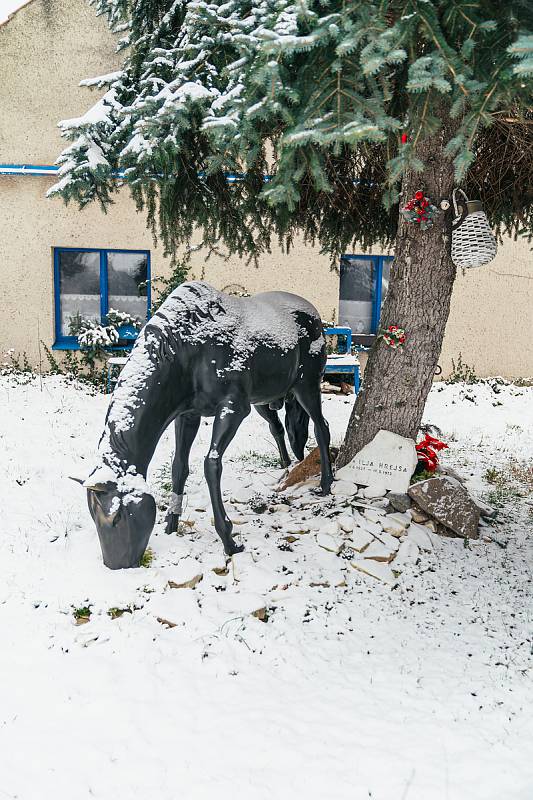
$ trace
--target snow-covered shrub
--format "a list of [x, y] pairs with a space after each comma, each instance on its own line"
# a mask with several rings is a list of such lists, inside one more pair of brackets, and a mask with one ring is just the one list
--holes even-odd
[[110, 308], [106, 315], [107, 325], [117, 328], [125, 326], [131, 326], [139, 330], [142, 326], [142, 320], [137, 316], [132, 315], [127, 312], [125, 312]]
[[0, 365], [0, 375], [13, 379], [15, 383], [24, 385], [31, 382], [35, 376], [35, 374], [28, 360], [26, 353], [21, 354], [15, 354], [15, 350], [12, 348], [4, 353], [6, 359]]
[[97, 323], [92, 322], [87, 328], [78, 334], [78, 341], [81, 347], [96, 350], [115, 345], [117, 344], [119, 337], [117, 329], [112, 325], [105, 326]]

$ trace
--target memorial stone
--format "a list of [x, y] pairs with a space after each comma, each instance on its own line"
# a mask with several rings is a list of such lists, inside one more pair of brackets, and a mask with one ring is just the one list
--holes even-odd
[[343, 481], [352, 482], [365, 486], [374, 486], [379, 485], [390, 491], [398, 493], [406, 493], [409, 486], [411, 477], [417, 464], [417, 455], [414, 441], [385, 430], [380, 430], [369, 444], [362, 448], [350, 462], [336, 472], [336, 478]]

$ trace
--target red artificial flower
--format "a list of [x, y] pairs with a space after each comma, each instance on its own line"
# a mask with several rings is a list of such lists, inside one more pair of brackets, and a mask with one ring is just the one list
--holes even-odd
[[424, 196], [422, 191], [417, 191], [415, 195], [415, 198], [420, 201], [421, 200], [422, 200]]
[[424, 439], [416, 445], [417, 454], [419, 460], [429, 472], [434, 472], [437, 468], [439, 459], [436, 451], [439, 451], [448, 447], [448, 445], [432, 436], [425, 434]]
[[406, 144], [407, 143], [408, 137], [406, 133], [402, 133], [401, 138], [401, 142], [402, 144]]
[[422, 462], [427, 470], [433, 472], [436, 468], [438, 464], [438, 456], [431, 448], [426, 446], [424, 442], [423, 442], [416, 445], [418, 460]]
[[391, 325], [388, 330], [391, 332], [393, 332], [397, 330], [398, 328], [399, 327], [395, 325]]
[[441, 441], [433, 437], [426, 433], [424, 443], [429, 445], [436, 450], [439, 451], [443, 449], [447, 449], [448, 445]]
[[435, 460], [431, 459], [424, 454], [419, 454], [419, 459], [424, 465], [425, 469], [429, 472], [434, 472], [437, 467], [437, 463]]

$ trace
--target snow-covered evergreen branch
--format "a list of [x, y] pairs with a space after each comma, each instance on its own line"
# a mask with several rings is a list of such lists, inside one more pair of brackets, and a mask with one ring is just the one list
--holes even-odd
[[[462, 180], [475, 157], [476, 143], [497, 111], [528, 105], [533, 46], [531, 14], [520, 0], [512, 0], [493, 9], [489, 20], [485, 4], [462, 0], [395, 0], [391, 3], [296, 0], [91, 0], [99, 14], [105, 14], [113, 30], [128, 31], [130, 48], [122, 70], [83, 83], [109, 89], [86, 115], [60, 123], [63, 135], [73, 143], [60, 155], [60, 180], [49, 192], [84, 204], [96, 198], [107, 205], [120, 177], [128, 184], [139, 206], [147, 205], [153, 227], [161, 232], [169, 250], [190, 239], [195, 224], [201, 228], [209, 245], [221, 239], [230, 249], [250, 253], [269, 245], [272, 232], [285, 237], [298, 228], [297, 216], [303, 197], [337, 191], [338, 179], [353, 186], [377, 184], [365, 178], [374, 160], [380, 162], [379, 193], [373, 188], [371, 201], [390, 203], [396, 198], [394, 186], [406, 169], [420, 169], [414, 146], [422, 133], [437, 130], [443, 101], [458, 120], [457, 132], [448, 147], [455, 159], [457, 179]], [[339, 247], [347, 236], [331, 231], [319, 233], [325, 222], [315, 219], [305, 233]], [[393, 230], [392, 215], [385, 224], [377, 219], [371, 239], [389, 239]], [[229, 172], [246, 173], [238, 188], [227, 186], [224, 176]], [[365, 233], [353, 222], [347, 235], [365, 239]], [[401, 147], [400, 132], [408, 132], [408, 141]], [[262, 173], [273, 174], [265, 184]], [[357, 202], [370, 202], [362, 194]]]

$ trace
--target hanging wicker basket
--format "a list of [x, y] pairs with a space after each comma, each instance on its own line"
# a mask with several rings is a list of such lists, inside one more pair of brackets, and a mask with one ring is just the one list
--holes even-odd
[[[453, 194], [453, 200], [454, 218], [452, 224], [452, 235], [451, 256], [452, 260], [457, 267], [466, 268], [480, 267], [490, 262], [495, 258], [497, 251], [496, 243], [480, 201], [470, 201], [461, 189], [454, 189]], [[458, 203], [458, 195], [463, 195], [461, 196]]]

